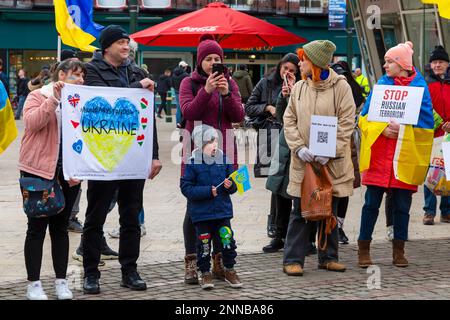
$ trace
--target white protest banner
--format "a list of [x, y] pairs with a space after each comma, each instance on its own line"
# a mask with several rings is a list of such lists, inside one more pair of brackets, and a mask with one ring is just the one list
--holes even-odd
[[63, 170], [65, 179], [74, 178], [82, 180], [105, 180], [148, 179], [151, 168], [153, 145], [153, 129], [154, 97], [153, 93], [146, 89], [115, 88], [105, 87], [94, 87], [65, 84], [61, 96], [62, 118]]
[[416, 125], [418, 121], [422, 99], [424, 92], [424, 88], [422, 87], [399, 86], [381, 85], [374, 85], [368, 116], [368, 121], [381, 122], [390, 122], [390, 120], [394, 120], [401, 124], [409, 124]]
[[442, 152], [444, 161], [444, 165], [446, 178], [447, 181], [450, 181], [450, 134], [445, 134], [442, 141]]
[[337, 117], [331, 116], [323, 116], [311, 115], [310, 141], [309, 148], [312, 153], [316, 156], [335, 157], [336, 155], [337, 129]]

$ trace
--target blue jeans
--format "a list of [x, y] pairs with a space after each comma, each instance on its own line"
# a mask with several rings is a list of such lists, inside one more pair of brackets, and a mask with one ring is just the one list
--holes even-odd
[[406, 241], [408, 239], [409, 213], [412, 200], [412, 191], [403, 189], [391, 188], [393, 189], [387, 189], [382, 187], [372, 186], [367, 186], [367, 190], [365, 194], [365, 203], [362, 209], [362, 213], [360, 229], [359, 240], [372, 240], [372, 235], [378, 216], [380, 207], [384, 193], [388, 191], [392, 192], [392, 210], [394, 230], [394, 239]]
[[181, 123], [182, 119], [182, 114], [179, 102], [179, 92], [175, 92], [175, 96], [176, 112], [176, 124], [177, 124]]
[[[423, 208], [425, 214], [433, 215], [431, 216], [435, 217], [436, 215], [437, 202], [437, 198], [425, 185], [424, 188], [424, 192], [425, 204]], [[441, 216], [446, 216], [450, 214], [450, 197], [446, 197], [442, 196], [441, 198], [440, 205], [439, 207], [441, 212]]]
[[27, 97], [28, 96], [19, 96], [19, 99], [17, 108], [15, 116], [15, 119], [18, 120], [22, 117], [21, 116], [24, 104]]

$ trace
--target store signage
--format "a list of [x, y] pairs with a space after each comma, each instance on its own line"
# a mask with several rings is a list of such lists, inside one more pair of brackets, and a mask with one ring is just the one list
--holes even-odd
[[328, 18], [329, 22], [329, 29], [332, 30], [341, 30], [346, 29], [346, 17], [347, 5], [346, 0], [330, 0], [329, 3], [329, 14]]
[[185, 26], [187, 27], [182, 27], [177, 30], [180, 32], [212, 32], [216, 31], [219, 26], [211, 26], [195, 27]]

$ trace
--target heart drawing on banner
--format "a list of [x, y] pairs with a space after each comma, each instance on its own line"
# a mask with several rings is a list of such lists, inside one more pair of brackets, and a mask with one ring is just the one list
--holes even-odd
[[148, 119], [144, 117], [142, 117], [141, 120], [142, 128], [145, 129], [147, 125], [148, 121]]
[[83, 145], [82, 140], [79, 140], [74, 143], [73, 144], [72, 146], [73, 150], [79, 154], [81, 154]]
[[106, 170], [111, 171], [118, 165], [127, 153], [133, 144], [139, 128], [139, 113], [135, 105], [125, 98], [118, 98], [112, 107], [104, 97], [94, 97], [84, 104], [81, 122], [83, 139], [89, 150]]
[[148, 101], [144, 98], [143, 97], [140, 101], [140, 105], [142, 109], [146, 109], [148, 106]]
[[68, 102], [74, 107], [76, 107], [80, 100], [80, 98], [79, 94], [75, 93], [77, 94], [74, 94], [74, 96], [70, 95], [68, 97]]
[[144, 141], [145, 137], [143, 134], [142, 134], [141, 136], [140, 134], [137, 138], [138, 143], [141, 147]]

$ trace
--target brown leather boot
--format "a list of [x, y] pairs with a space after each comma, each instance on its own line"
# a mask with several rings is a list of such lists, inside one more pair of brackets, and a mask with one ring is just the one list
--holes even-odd
[[371, 240], [358, 240], [358, 261], [359, 267], [364, 268], [366, 268], [373, 264], [370, 255], [370, 246]]
[[214, 255], [213, 256], [213, 260], [212, 275], [214, 279], [225, 280], [225, 271], [222, 259], [222, 253], [218, 253]]
[[394, 239], [393, 242], [393, 264], [398, 267], [407, 267], [409, 264], [407, 259], [405, 258], [404, 253], [404, 247], [405, 241], [403, 240]]
[[185, 283], [188, 284], [198, 284], [197, 263], [197, 261], [196, 254], [189, 254], [184, 257], [185, 264]]

